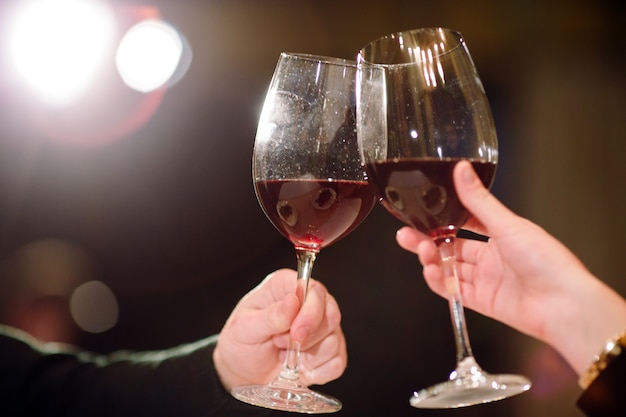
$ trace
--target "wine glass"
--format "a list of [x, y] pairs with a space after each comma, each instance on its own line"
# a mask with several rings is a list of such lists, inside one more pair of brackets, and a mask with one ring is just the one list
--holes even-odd
[[414, 393], [409, 403], [416, 408], [453, 408], [494, 401], [524, 392], [530, 388], [530, 382], [523, 376], [507, 374], [493, 375], [482, 370], [474, 358], [468, 336], [455, 260], [455, 241], [458, 230], [470, 216], [458, 199], [452, 179], [453, 168], [460, 159], [469, 160], [484, 184], [489, 188], [495, 175], [498, 152], [495, 127], [485, 92], [464, 40], [460, 33], [442, 28], [423, 28], [388, 35], [371, 42], [358, 52], [359, 84], [357, 98], [358, 139], [365, 168], [370, 181], [383, 206], [399, 220], [430, 236], [438, 247], [447, 290], [456, 346], [457, 366], [446, 381]]
[[[362, 222], [375, 204], [374, 194], [368, 184], [360, 159], [356, 135], [356, 62], [341, 59], [302, 54], [281, 53], [260, 116], [253, 152], [253, 177], [256, 195], [265, 214], [282, 235], [294, 244], [297, 257], [297, 285], [296, 294], [303, 303], [314, 262], [319, 251], [345, 236]], [[273, 381], [266, 385], [235, 387], [231, 395], [242, 401], [267, 408], [304, 413], [327, 413], [341, 410], [341, 403], [336, 399], [308, 389], [300, 380], [298, 365], [300, 353], [298, 343], [291, 342], [282, 371]]]

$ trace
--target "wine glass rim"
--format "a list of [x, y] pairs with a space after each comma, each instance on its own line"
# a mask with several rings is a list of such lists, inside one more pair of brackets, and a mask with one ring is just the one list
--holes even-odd
[[280, 56], [286, 58], [299, 59], [309, 61], [329, 64], [334, 65], [344, 66], [357, 67], [356, 61], [342, 58], [313, 54], [308, 53], [288, 52], [281, 52]]
[[399, 38], [403, 38], [408, 35], [413, 34], [437, 31], [450, 34], [457, 40], [457, 43], [450, 49], [434, 54], [433, 57], [440, 57], [451, 53], [464, 45], [465, 41], [463, 35], [457, 30], [451, 29], [444, 27], [428, 27], [424, 28], [418, 28], [399, 31], [382, 36], [368, 43], [359, 50], [357, 59], [359, 65], [364, 64], [380, 67], [399, 67], [412, 65], [421, 61], [419, 60], [408, 62], [395, 63], [379, 62], [372, 62], [364, 58], [364, 51], [376, 44]]

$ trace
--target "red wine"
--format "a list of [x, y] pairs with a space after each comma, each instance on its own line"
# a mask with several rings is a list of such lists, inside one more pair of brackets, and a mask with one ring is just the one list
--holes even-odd
[[[468, 220], [469, 214], [459, 201], [454, 187], [452, 173], [459, 158], [440, 159], [434, 158], [407, 158], [373, 162], [365, 165], [366, 171], [374, 188], [384, 207], [399, 220], [429, 235], [434, 236], [453, 233]], [[474, 169], [485, 186], [489, 187], [495, 175], [496, 164], [491, 162], [471, 161]]]
[[365, 219], [375, 203], [374, 194], [366, 181], [289, 179], [285, 180], [257, 181], [255, 186], [258, 199], [266, 215], [278, 230], [298, 248], [317, 251], [333, 243], [349, 233]]

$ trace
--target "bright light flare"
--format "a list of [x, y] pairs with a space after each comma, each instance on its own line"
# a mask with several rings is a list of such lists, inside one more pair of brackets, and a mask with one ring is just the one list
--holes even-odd
[[102, 4], [86, 0], [40, 0], [35, 2], [30, 2], [21, 9], [10, 37], [10, 53], [17, 70], [41, 98], [50, 104], [63, 105], [69, 104], [79, 97], [93, 77], [103, 58], [105, 49], [111, 42], [114, 26], [112, 12]]
[[129, 29], [122, 39], [117, 51], [116, 62], [119, 73], [125, 84], [131, 88], [144, 93], [156, 90], [170, 82], [177, 71], [181, 69], [181, 63], [185, 63], [183, 58], [190, 52], [184, 39], [176, 29], [163, 21], [151, 19], [142, 21]]

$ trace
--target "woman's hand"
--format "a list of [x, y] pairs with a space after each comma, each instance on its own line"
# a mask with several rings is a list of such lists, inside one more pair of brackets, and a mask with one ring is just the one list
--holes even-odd
[[[464, 228], [490, 237], [487, 242], [457, 238], [456, 257], [458, 274], [464, 305], [480, 313], [493, 318], [555, 347], [579, 373], [585, 370], [606, 339], [626, 328], [626, 301], [592, 275], [573, 253], [539, 226], [511, 212], [486, 189], [467, 161], [461, 161], [454, 169], [454, 179], [457, 193], [461, 201], [473, 216]], [[440, 267], [437, 248], [429, 237], [409, 227], [398, 230], [396, 238], [401, 247], [418, 255], [423, 267], [423, 275], [430, 288], [439, 295], [446, 297], [445, 281]]]

